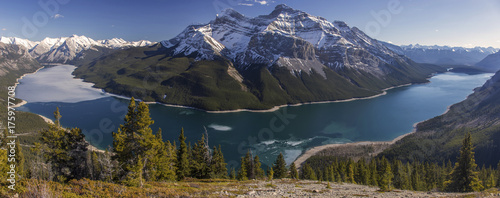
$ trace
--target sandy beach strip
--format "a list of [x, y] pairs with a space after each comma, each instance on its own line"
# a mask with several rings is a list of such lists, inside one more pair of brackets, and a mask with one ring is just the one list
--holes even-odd
[[390, 145], [395, 143], [405, 137], [411, 134], [415, 133], [415, 131], [402, 135], [390, 141], [365, 141], [348, 143], [332, 144], [323, 145], [311, 148], [298, 157], [294, 162], [297, 168], [301, 168], [299, 167], [309, 158], [313, 156], [326, 149], [338, 147], [343, 146], [356, 146], [367, 145], [382, 144], [386, 144]]

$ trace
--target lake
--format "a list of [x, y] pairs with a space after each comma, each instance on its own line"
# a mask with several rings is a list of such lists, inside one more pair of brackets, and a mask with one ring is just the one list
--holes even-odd
[[[187, 108], [171, 107], [158, 104], [150, 104], [151, 117], [155, 122], [152, 128], [155, 133], [161, 127], [164, 140], [177, 140], [180, 131], [183, 127], [187, 138], [193, 145], [207, 129], [210, 146], [221, 145], [225, 157], [230, 167], [237, 166], [240, 159], [250, 148], [254, 154], [258, 154], [264, 166], [271, 165], [280, 152], [284, 153], [287, 163], [292, 163], [303, 151], [316, 146], [334, 143], [345, 143], [359, 141], [387, 141], [412, 131], [414, 123], [429, 119], [445, 112], [448, 106], [463, 100], [472, 93], [474, 88], [480, 86], [493, 75], [489, 73], [472, 75], [448, 72], [431, 77], [430, 83], [401, 87], [388, 90], [387, 94], [375, 98], [342, 102], [303, 105], [285, 107], [273, 112], [253, 112], [209, 113], [199, 110]], [[104, 93], [79, 79], [75, 79], [71, 74], [75, 66], [63, 65], [42, 69], [19, 80], [16, 92], [17, 97], [25, 100], [29, 103], [17, 109], [30, 112], [53, 118], [53, 113], [58, 106], [62, 115], [61, 122], [64, 127], [77, 127], [83, 130], [89, 142], [99, 148], [106, 148], [113, 143], [111, 134], [122, 124], [129, 100]]]

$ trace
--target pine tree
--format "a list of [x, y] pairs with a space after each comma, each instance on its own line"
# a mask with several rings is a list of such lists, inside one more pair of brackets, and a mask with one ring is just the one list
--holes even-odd
[[420, 168], [420, 164], [418, 162], [414, 162], [413, 164], [411, 178], [412, 189], [416, 191], [424, 191], [423, 184], [420, 174], [422, 172]]
[[16, 172], [19, 176], [20, 178], [24, 178], [25, 176], [25, 171], [24, 166], [25, 160], [24, 155], [22, 150], [23, 150], [19, 143], [19, 139], [17, 139], [15, 145], [17, 151], [16, 152]]
[[175, 145], [172, 145], [168, 140], [165, 144], [165, 150], [164, 148], [165, 154], [165, 159], [164, 165], [160, 179], [160, 180], [167, 181], [172, 181], [176, 180], [176, 172], [177, 166], [176, 168], [177, 156], [177, 151]]
[[247, 172], [246, 175], [248, 179], [255, 179], [255, 168], [253, 159], [252, 154], [250, 150], [247, 150], [247, 152], [244, 158], [245, 163], [244, 165]]
[[56, 179], [61, 182], [64, 182], [70, 179], [81, 179], [87, 175], [87, 170], [85, 166], [87, 159], [87, 150], [88, 144], [85, 140], [85, 137], [80, 129], [76, 128], [68, 130], [60, 126], [60, 120], [61, 116], [58, 107], [54, 113], [55, 120], [53, 124], [49, 124], [49, 129], [41, 131], [41, 139], [40, 137], [41, 144], [37, 144], [39, 150], [44, 150], [44, 157], [47, 162], [51, 164], [51, 168]]
[[203, 178], [209, 178], [210, 174], [210, 156], [209, 151], [207, 148], [205, 140], [205, 135], [203, 134], [200, 140], [199, 139], [197, 143], [195, 143], [191, 150], [192, 154], [191, 163], [190, 162], [191, 175], [196, 178], [202, 179]]
[[253, 162], [254, 166], [255, 178], [258, 179], [263, 178], [265, 175], [264, 171], [261, 166], [262, 166], [259, 158], [257, 154], [254, 158]]
[[227, 178], [227, 170], [226, 165], [223, 154], [221, 150], [221, 148], [220, 144], [218, 148], [217, 149], [214, 145], [213, 151], [214, 151], [212, 158], [211, 165], [211, 170], [214, 178]]
[[393, 183], [395, 188], [400, 189], [409, 189], [410, 187], [410, 185], [408, 175], [406, 170], [405, 172], [405, 168], [403, 164], [400, 160], [396, 160], [393, 164], [393, 169], [394, 178]]
[[240, 163], [240, 169], [238, 170], [237, 177], [238, 180], [243, 181], [248, 180], [247, 173], [247, 168], [246, 170], [248, 162], [247, 163], [244, 157], [242, 157]]
[[379, 178], [377, 170], [377, 166], [376, 159], [372, 159], [370, 162], [369, 166], [370, 178], [370, 185], [374, 186], [378, 186], [378, 182]]
[[294, 179], [298, 179], [298, 172], [294, 162], [292, 162], [289, 168], [290, 172], [290, 178]]
[[269, 167], [268, 171], [267, 172], [268, 180], [271, 181], [273, 180], [274, 174], [275, 173], [272, 167]]
[[356, 183], [354, 179], [354, 163], [352, 159], [349, 159], [349, 160], [346, 166], [347, 178], [347, 182], [350, 183]]
[[285, 162], [283, 154], [282, 155], [281, 151], [277, 158], [273, 166], [273, 170], [275, 171], [274, 178], [280, 179], [282, 178], [286, 178], [287, 174], [286, 162]]
[[478, 178], [477, 165], [475, 162], [471, 134], [467, 133], [463, 141], [462, 146], [460, 150], [460, 155], [458, 158], [454, 168], [451, 174], [451, 179], [446, 182], [447, 190], [453, 192], [469, 192], [478, 191], [483, 188]]
[[[141, 101], [137, 106], [134, 98], [131, 98], [128, 108], [128, 111], [125, 117], [124, 122], [119, 128], [117, 132], [113, 132], [113, 146], [115, 154], [113, 158], [119, 162], [119, 166], [121, 167], [120, 178], [130, 180], [141, 180], [146, 179], [151, 180], [155, 180], [154, 175], [151, 175], [151, 168], [155, 166], [150, 164], [154, 157], [158, 152], [159, 148], [157, 138], [155, 138], [150, 127], [154, 122], [150, 117], [149, 108], [147, 104]], [[140, 178], [131, 178], [131, 175], [138, 176], [137, 173], [130, 173], [134, 171], [137, 171], [139, 160], [142, 160], [143, 167], [141, 169], [141, 173]], [[137, 182], [132, 182], [122, 181], [125, 183], [137, 183]], [[142, 186], [144, 182], [139, 182]]]
[[180, 133], [179, 140], [180, 144], [177, 155], [177, 161], [176, 166], [177, 170], [176, 174], [177, 176], [177, 180], [182, 180], [189, 175], [190, 172], [189, 167], [188, 152], [188, 148], [185, 141], [186, 141], [186, 137], [184, 135], [184, 131], [182, 127], [181, 131], [181, 135]]
[[377, 168], [378, 168], [378, 174], [379, 176], [378, 185], [381, 190], [382, 191], [386, 191], [390, 190], [393, 176], [391, 169], [391, 167], [389, 161], [384, 157], [381, 158], [380, 163]]
[[136, 164], [130, 164], [128, 170], [130, 170], [131, 171], [127, 172], [126, 179], [123, 180], [123, 183], [128, 186], [143, 186], [144, 182], [143, 175], [143, 161], [141, 157], [139, 157]]
[[316, 174], [315, 173], [311, 166], [307, 163], [303, 165], [302, 168], [301, 174], [301, 178], [307, 180], [317, 180]]
[[234, 168], [231, 168], [229, 176], [229, 178], [233, 180], [236, 179], [236, 173]]
[[364, 185], [367, 185], [369, 182], [369, 176], [367, 168], [365, 159], [363, 158], [361, 158], [356, 164], [357, 166], [355, 174], [355, 179], [356, 183]]
[[98, 157], [96, 153], [97, 152], [92, 151], [91, 154], [90, 158], [91, 160], [91, 170], [92, 179], [97, 179], [101, 177], [102, 168], [101, 167], [101, 163], [100, 165]]

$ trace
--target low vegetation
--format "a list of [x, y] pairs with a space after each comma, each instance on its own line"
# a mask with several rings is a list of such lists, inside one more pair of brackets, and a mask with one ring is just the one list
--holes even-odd
[[[15, 193], [27, 197], [51, 196], [60, 197], [87, 197], [96, 196], [113, 197], [120, 196], [129, 197], [158, 196], [213, 196], [225, 189], [227, 195], [253, 193], [247, 180], [269, 181], [261, 186], [279, 191], [288, 181], [295, 183], [296, 180], [280, 180], [286, 178], [327, 181], [321, 190], [300, 191], [304, 193], [329, 193], [332, 186], [328, 183], [347, 183], [376, 186], [383, 192], [388, 192], [394, 189], [403, 189], [421, 191], [439, 190], [441, 191], [466, 192], [490, 189], [499, 185], [500, 171], [490, 168], [476, 169], [470, 135], [465, 138], [462, 145], [461, 156], [454, 166], [449, 162], [441, 164], [431, 163], [403, 163], [399, 160], [389, 161], [384, 157], [367, 160], [363, 158], [357, 161], [351, 159], [320, 156], [312, 157], [298, 171], [293, 163], [287, 167], [282, 154], [278, 156], [273, 166], [269, 168], [266, 175], [262, 167], [258, 156], [253, 156], [250, 150], [241, 160], [240, 168], [236, 171], [231, 169], [228, 173], [220, 147], [209, 148], [204, 135], [193, 146], [186, 144], [183, 129], [180, 134], [177, 143], [164, 142], [161, 137], [161, 129], [154, 135], [150, 127], [152, 123], [147, 105], [143, 102], [137, 103], [132, 99], [124, 122], [114, 134], [113, 149], [100, 154], [86, 149], [88, 145], [84, 140], [84, 136], [78, 128], [68, 129], [62, 128], [59, 124], [60, 115], [57, 109], [54, 114], [55, 122], [41, 132], [40, 141], [32, 151], [36, 153], [35, 157], [27, 162], [29, 169], [23, 169], [24, 160], [18, 160], [16, 171], [20, 184], [14, 192], [4, 188], [1, 192], [5, 196]], [[1, 163], [2, 172], [7, 173], [7, 163]], [[24, 150], [19, 149], [15, 152], [19, 154]], [[468, 181], [463, 178], [473, 178]], [[6, 174], [2, 175], [5, 181]], [[278, 180], [277, 184], [271, 181]], [[234, 179], [241, 181], [235, 183]]]

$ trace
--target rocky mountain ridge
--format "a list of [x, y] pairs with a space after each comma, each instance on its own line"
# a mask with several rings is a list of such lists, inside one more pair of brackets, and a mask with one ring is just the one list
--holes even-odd
[[94, 40], [88, 37], [84, 36], [73, 35], [69, 37], [50, 38], [48, 37], [40, 41], [30, 41], [30, 40], [13, 37], [0, 37], [0, 42], [6, 44], [19, 45], [28, 49], [30, 55], [35, 58], [40, 62], [49, 63], [67, 63], [77, 58], [81, 57], [81, 53], [86, 50], [99, 51], [99, 48], [114, 49], [122, 49], [132, 47], [140, 47], [152, 45], [154, 42], [143, 40], [131, 42], [130, 41], [126, 41], [120, 38], [116, 38], [103, 40]]

